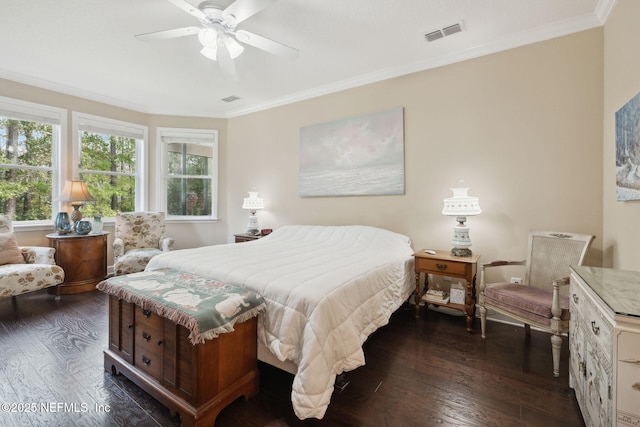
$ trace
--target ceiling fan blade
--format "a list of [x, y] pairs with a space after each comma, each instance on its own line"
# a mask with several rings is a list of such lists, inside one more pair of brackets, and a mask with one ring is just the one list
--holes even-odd
[[265, 51], [272, 54], [290, 59], [294, 59], [297, 58], [299, 53], [297, 49], [288, 46], [283, 44], [256, 34], [243, 30], [239, 30], [235, 32], [235, 34], [237, 40], [243, 43]]
[[217, 41], [217, 53], [216, 58], [220, 68], [221, 72], [225, 75], [230, 76], [234, 75], [236, 71], [235, 64], [227, 47], [224, 42], [224, 38], [229, 36], [225, 34], [226, 35], [219, 35]]
[[185, 0], [167, 0], [171, 3], [199, 19], [202, 20], [207, 18], [206, 14], [196, 7], [192, 5]]
[[264, 9], [277, 0], [236, 0], [223, 11], [223, 16], [226, 17], [233, 15], [235, 24], [243, 21]]
[[140, 40], [147, 41], [156, 41], [177, 38], [192, 35], [198, 34], [201, 28], [199, 27], [192, 26], [190, 27], [186, 27], [169, 30], [155, 32], [136, 35], [135, 37]]

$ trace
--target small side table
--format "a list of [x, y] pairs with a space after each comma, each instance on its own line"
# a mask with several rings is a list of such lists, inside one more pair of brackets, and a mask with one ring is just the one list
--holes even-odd
[[469, 257], [458, 257], [450, 255], [450, 251], [437, 250], [435, 254], [429, 254], [423, 249], [413, 254], [415, 261], [416, 291], [415, 290], [416, 318], [420, 317], [420, 308], [419, 304], [424, 293], [420, 293], [420, 278], [421, 273], [425, 273], [425, 293], [429, 286], [429, 274], [465, 279], [466, 280], [465, 293], [465, 305], [452, 303], [438, 304], [439, 306], [452, 308], [463, 311], [466, 315], [467, 331], [471, 332], [475, 313], [476, 291], [475, 287], [476, 279], [477, 262], [481, 255], [473, 255]]
[[234, 234], [235, 239], [235, 243], [249, 242], [250, 241], [256, 240], [264, 236], [260, 235], [254, 235], [242, 233], [243, 234]]
[[48, 234], [49, 245], [56, 250], [55, 255], [56, 264], [63, 268], [65, 275], [65, 281], [56, 289], [56, 294], [74, 294], [94, 290], [96, 285], [107, 276], [107, 238], [108, 232], [84, 235], [72, 234], [60, 235], [56, 233]]

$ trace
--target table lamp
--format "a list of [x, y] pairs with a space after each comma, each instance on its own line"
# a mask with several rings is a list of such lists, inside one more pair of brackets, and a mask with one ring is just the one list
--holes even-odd
[[74, 210], [70, 215], [70, 219], [75, 223], [82, 220], [83, 216], [80, 209], [86, 202], [95, 200], [90, 194], [85, 181], [77, 180], [66, 181], [65, 186], [59, 198], [60, 201], [69, 202], [73, 206]]
[[452, 216], [456, 216], [457, 223], [454, 227], [454, 234], [452, 242], [453, 246], [451, 253], [452, 256], [458, 256], [467, 257], [472, 256], [471, 243], [469, 236], [469, 227], [465, 225], [466, 217], [476, 215], [481, 213], [477, 197], [471, 197], [467, 194], [469, 187], [464, 187], [464, 181], [460, 181], [458, 187], [450, 189], [453, 193], [453, 197], [444, 199], [444, 206], [442, 212], [443, 215]]
[[258, 223], [258, 219], [256, 215], [256, 210], [264, 208], [264, 202], [262, 198], [258, 197], [258, 192], [249, 191], [249, 197], [244, 198], [243, 209], [250, 210], [251, 214], [249, 217], [248, 228], [246, 234], [253, 235], [259, 235], [260, 231]]

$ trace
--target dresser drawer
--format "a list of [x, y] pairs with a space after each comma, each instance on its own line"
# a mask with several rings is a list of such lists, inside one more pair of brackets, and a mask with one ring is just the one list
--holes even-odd
[[604, 313], [603, 307], [594, 300], [594, 298], [579, 286], [571, 286], [570, 305], [571, 317], [576, 319], [575, 324], [579, 324], [584, 328], [588, 340], [591, 341], [595, 351], [599, 352], [599, 358], [605, 357], [609, 364], [612, 362], [612, 353], [611, 348], [613, 329], [613, 325], [611, 321]]
[[617, 401], [617, 418], [618, 422], [624, 422], [629, 425], [640, 425], [640, 408], [637, 406], [640, 401], [640, 334], [624, 330], [618, 334], [617, 349], [617, 371], [616, 375]]
[[459, 276], [466, 277], [467, 273], [467, 268], [471, 268], [470, 264], [458, 262], [424, 258], [417, 258], [415, 266], [416, 272], [429, 273], [433, 273], [443, 275]]

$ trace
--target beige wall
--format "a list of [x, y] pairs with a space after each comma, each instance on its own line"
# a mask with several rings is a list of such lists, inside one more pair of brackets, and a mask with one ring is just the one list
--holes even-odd
[[[177, 238], [178, 249], [232, 241], [232, 234], [245, 231], [248, 213], [241, 208], [243, 198], [253, 188], [265, 198], [266, 208], [258, 213], [262, 228], [277, 228], [287, 224], [363, 224], [382, 227], [411, 236], [415, 248], [449, 248], [454, 219], [441, 215], [442, 199], [451, 195], [449, 189], [461, 178], [471, 187], [470, 194], [479, 197], [483, 213], [469, 219], [474, 250], [485, 260], [525, 257], [527, 231], [534, 229], [564, 230], [598, 235], [587, 263], [600, 266], [603, 246], [602, 112], [603, 98], [603, 29], [600, 28], [468, 61], [389, 80], [227, 120], [149, 115], [15, 83], [0, 79], [0, 95], [22, 99], [149, 126], [151, 182], [156, 180], [155, 127], [185, 127], [218, 129], [220, 145], [219, 222], [215, 224], [168, 224], [169, 233]], [[404, 107], [406, 195], [386, 196], [302, 198], [298, 196], [298, 148], [300, 127], [388, 109]], [[46, 244], [45, 231], [26, 233], [18, 237], [21, 244]]]
[[640, 270], [640, 229], [637, 223], [640, 216], [640, 201], [617, 202], [615, 190], [615, 112], [640, 91], [640, 55], [638, 55], [638, 46], [640, 42], [640, 29], [637, 24], [640, 13], [640, 2], [633, 0], [618, 0], [615, 8], [606, 24], [604, 34], [604, 61], [605, 65], [604, 82], [604, 123], [603, 144], [604, 196], [603, 200], [604, 256], [604, 264], [618, 268], [632, 270]]
[[[266, 209], [258, 213], [261, 227], [274, 228], [293, 223], [328, 224], [365, 224], [387, 228], [411, 236], [415, 248], [449, 248], [454, 219], [441, 215], [442, 199], [451, 195], [449, 189], [461, 178], [471, 187], [470, 194], [480, 198], [483, 214], [469, 219], [473, 248], [485, 260], [525, 257], [527, 232], [533, 229], [569, 231], [593, 234], [598, 236], [587, 262], [600, 266], [602, 243], [602, 108], [603, 50], [602, 29], [596, 29], [464, 62], [389, 80], [229, 120], [227, 156], [229, 224], [232, 231], [244, 230], [247, 214], [241, 210], [242, 199], [252, 187], [265, 198]], [[398, 196], [303, 198], [298, 196], [298, 157], [299, 129], [304, 126], [392, 108], [404, 106], [406, 195]]]

